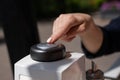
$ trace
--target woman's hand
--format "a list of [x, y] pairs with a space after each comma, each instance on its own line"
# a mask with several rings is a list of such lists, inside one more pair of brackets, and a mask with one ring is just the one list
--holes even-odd
[[53, 43], [59, 39], [65, 40], [66, 41], [70, 41], [74, 38], [75, 38], [76, 35], [81, 35], [86, 32], [87, 32], [87, 29], [91, 29], [89, 28], [96, 26], [93, 21], [91, 17], [92, 16], [86, 15], [88, 14], [75, 13], [73, 14], [61, 14], [54, 22], [53, 27], [53, 31], [51, 37], [46, 41], [49, 43]]
[[100, 48], [102, 41], [102, 32], [95, 24], [91, 16], [87, 14], [77, 13], [73, 13], [71, 14], [61, 14], [54, 22], [53, 26], [53, 30], [52, 34], [48, 40], [46, 41], [49, 43], [53, 43], [60, 39], [64, 40], [65, 41], [70, 41], [76, 37], [76, 35], [80, 36], [81, 39], [86, 48], [90, 51], [94, 53], [95, 52]]

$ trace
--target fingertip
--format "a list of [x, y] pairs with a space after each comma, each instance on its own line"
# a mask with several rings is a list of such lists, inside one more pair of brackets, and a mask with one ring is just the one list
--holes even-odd
[[46, 42], [50, 44], [52, 44], [56, 42], [57, 40], [57, 39], [51, 36], [51, 37], [48, 38]]
[[56, 42], [56, 41], [60, 39], [61, 36], [58, 34], [53, 34], [47, 39], [47, 43], [51, 43], [52, 44]]
[[49, 37], [46, 42], [49, 43], [51, 43], [52, 39], [53, 38]]

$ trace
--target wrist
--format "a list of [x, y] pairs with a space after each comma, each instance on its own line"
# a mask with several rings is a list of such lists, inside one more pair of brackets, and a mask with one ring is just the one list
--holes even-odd
[[92, 23], [90, 24], [88, 24], [83, 31], [79, 32], [79, 36], [82, 38], [93, 36], [93, 34], [101, 32], [100, 31], [100, 30], [98, 26], [96, 24]]
[[95, 27], [91, 27], [91, 28], [87, 30], [83, 33], [79, 35], [83, 44], [87, 50], [91, 52], [92, 53], [96, 53], [99, 49], [101, 47], [103, 39], [103, 34], [101, 29], [100, 28], [96, 26], [97, 27], [93, 26]]

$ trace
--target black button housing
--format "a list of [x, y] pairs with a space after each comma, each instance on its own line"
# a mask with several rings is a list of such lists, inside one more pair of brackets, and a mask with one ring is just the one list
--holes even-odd
[[39, 44], [33, 45], [30, 50], [30, 54], [32, 59], [38, 61], [43, 62], [47, 62], [59, 60], [65, 58], [66, 54], [66, 50], [64, 45], [62, 44], [51, 44], [45, 43], [41, 43]]

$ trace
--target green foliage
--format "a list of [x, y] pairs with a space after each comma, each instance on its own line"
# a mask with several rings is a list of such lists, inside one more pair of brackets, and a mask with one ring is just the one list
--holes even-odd
[[37, 17], [42, 18], [42, 17], [45, 18], [58, 16], [60, 13], [64, 13], [77, 12], [83, 12], [88, 13], [98, 10], [101, 3], [105, 1], [106, 0], [33, 0], [34, 5], [34, 9], [35, 8], [37, 13]]
[[76, 11], [89, 13], [93, 11], [97, 11], [95, 10], [99, 9], [100, 4], [105, 1], [103, 0], [65, 0], [66, 2], [67, 9], [66, 10], [67, 12], [72, 11]]

